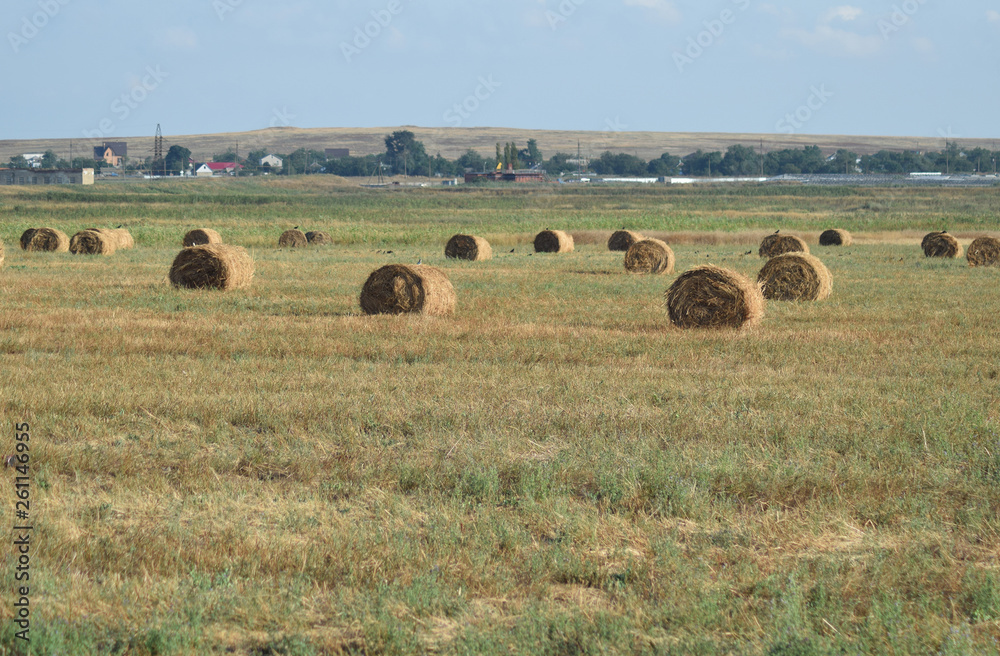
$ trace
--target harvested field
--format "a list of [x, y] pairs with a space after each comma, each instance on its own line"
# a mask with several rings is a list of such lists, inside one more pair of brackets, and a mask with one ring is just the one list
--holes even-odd
[[[30, 434], [32, 652], [40, 654], [298, 654], [370, 653], [987, 654], [996, 652], [1000, 492], [997, 437], [1000, 346], [992, 327], [999, 311], [996, 270], [923, 255], [920, 237], [943, 226], [963, 244], [996, 232], [996, 190], [721, 187], [358, 188], [314, 175], [0, 189], [0, 241], [7, 244], [0, 304], [5, 372], [4, 416]], [[822, 259], [836, 278], [834, 293], [820, 303], [767, 302], [765, 318], [750, 330], [683, 330], [672, 327], [663, 293], [677, 277], [627, 275], [607, 236], [623, 225], [670, 243], [683, 272], [705, 263], [753, 279], [761, 268], [756, 246], [778, 226], [815, 244], [827, 225], [851, 231], [853, 246], [822, 249]], [[229, 292], [176, 289], [167, 280], [181, 237], [191, 226], [210, 226], [254, 259], [252, 285]], [[451, 315], [364, 314], [358, 296], [369, 274], [386, 265], [440, 268], [459, 299]], [[127, 226], [140, 247], [103, 258], [26, 252], [12, 246], [27, 226], [48, 226], [71, 235], [94, 225]], [[335, 235], [337, 248], [276, 249], [281, 229], [317, 225]], [[443, 246], [455, 234], [479, 235], [491, 244], [494, 259], [480, 264], [444, 257]], [[540, 226], [572, 227], [576, 250], [569, 256], [538, 255], [533, 242]], [[22, 652], [11, 630], [14, 606], [0, 603], [0, 654]], [[18, 553], [0, 548], [0, 568], [11, 582]], [[13, 491], [18, 471], [0, 467], [4, 488]], [[0, 457], [14, 454], [15, 436], [8, 433]]]

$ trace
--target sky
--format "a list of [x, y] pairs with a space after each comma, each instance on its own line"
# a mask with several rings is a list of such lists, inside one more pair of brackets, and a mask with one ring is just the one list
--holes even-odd
[[994, 138], [997, 132], [1000, 0], [856, 0], [848, 3], [780, 0], [442, 0], [287, 1], [259, 0], [5, 0], [0, 25], [0, 84], [4, 97], [0, 139], [71, 138], [108, 139], [152, 135], [160, 123], [165, 135], [247, 131], [279, 126], [310, 127], [498, 127], [608, 131], [712, 132]]

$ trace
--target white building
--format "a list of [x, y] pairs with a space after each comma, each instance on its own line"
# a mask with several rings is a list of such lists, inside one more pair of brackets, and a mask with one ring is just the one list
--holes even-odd
[[262, 166], [268, 165], [272, 168], [281, 168], [283, 165], [283, 160], [280, 158], [272, 154], [269, 154], [260, 160], [259, 165]]

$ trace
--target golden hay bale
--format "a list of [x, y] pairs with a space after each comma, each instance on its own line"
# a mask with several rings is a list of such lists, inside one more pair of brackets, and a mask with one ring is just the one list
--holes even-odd
[[182, 240], [182, 246], [187, 247], [211, 244], [217, 244], [224, 243], [221, 236], [215, 229], [192, 229], [185, 234]]
[[799, 237], [792, 235], [780, 235], [777, 232], [764, 238], [761, 243], [759, 249], [759, 256], [770, 258], [789, 252], [800, 252], [809, 253], [809, 249], [806, 243]]
[[574, 242], [572, 236], [563, 231], [557, 230], [545, 230], [537, 234], [534, 240], [534, 246], [535, 252], [554, 253], [569, 253], [574, 251]]
[[923, 250], [926, 257], [959, 258], [963, 256], [963, 248], [955, 238], [945, 231], [927, 234], [922, 241]]
[[321, 231], [311, 231], [305, 233], [306, 238], [308, 243], [312, 245], [327, 245], [332, 243], [333, 241], [328, 233]]
[[637, 241], [627, 251], [624, 258], [624, 266], [629, 273], [644, 274], [666, 274], [673, 273], [675, 265], [675, 257], [671, 248], [663, 240], [649, 238]]
[[297, 229], [291, 229], [284, 232], [280, 237], [278, 243], [279, 247], [304, 247], [308, 245], [308, 240], [303, 232]]
[[69, 251], [74, 254], [95, 255], [108, 255], [112, 254], [116, 251], [117, 239], [107, 231], [88, 229], [75, 233], [70, 241]]
[[99, 233], [105, 235], [113, 244], [116, 249], [126, 249], [134, 247], [134, 241], [129, 232], [125, 229], [87, 228], [87, 231]]
[[208, 244], [184, 248], [176, 257], [171, 267], [169, 275], [170, 282], [176, 287], [197, 288], [211, 288], [224, 290], [248, 287], [251, 283], [254, 271], [254, 262], [250, 255], [241, 247], [224, 244]]
[[26, 249], [27, 251], [38, 252], [69, 252], [69, 237], [63, 232], [57, 229], [49, 228], [39, 228], [33, 234]]
[[848, 231], [840, 229], [829, 229], [820, 234], [819, 240], [819, 244], [825, 246], [849, 246], [853, 244], [853, 239], [851, 235]]
[[33, 236], [37, 230], [36, 228], [29, 228], [23, 232], [20, 238], [20, 246], [22, 250], [27, 250], [29, 244]]
[[117, 248], [122, 249], [130, 249], [134, 247], [134, 239], [128, 230], [123, 228], [109, 230], [117, 240]]
[[456, 234], [448, 241], [445, 251], [446, 258], [469, 260], [470, 261], [482, 261], [492, 259], [492, 250], [490, 245], [486, 239], [477, 236]]
[[989, 237], [979, 237], [972, 242], [968, 249], [966, 256], [970, 266], [1000, 266], [1000, 239]]
[[935, 231], [925, 235], [922, 239], [921, 244], [921, 249], [925, 249], [928, 242], [931, 238], [937, 235], [941, 234], [945, 234], [945, 231]]
[[429, 315], [448, 315], [454, 313], [457, 298], [454, 289], [447, 276], [442, 270], [426, 265], [386, 265], [371, 273], [364, 285], [360, 297], [360, 305], [366, 314], [384, 314], [421, 313]]
[[703, 265], [692, 268], [677, 278], [665, 293], [669, 316], [672, 323], [681, 328], [746, 328], [759, 324], [763, 317], [765, 301], [760, 287], [743, 274], [711, 265]]
[[757, 281], [762, 287], [764, 297], [771, 300], [781, 300], [790, 301], [794, 300], [813, 301], [828, 298], [832, 291], [832, 277], [827, 268], [819, 259], [809, 254], [792, 252], [769, 259], [758, 274]]
[[609, 251], [628, 251], [632, 245], [644, 239], [643, 235], [639, 233], [622, 229], [613, 233], [609, 239], [607, 245]]

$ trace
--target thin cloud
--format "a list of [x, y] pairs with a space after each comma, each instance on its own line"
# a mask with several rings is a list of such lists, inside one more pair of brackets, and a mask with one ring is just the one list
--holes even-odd
[[850, 22], [856, 20], [865, 13], [861, 8], [848, 5], [834, 7], [823, 18], [823, 23], [829, 23], [835, 20]]
[[987, 20], [992, 23], [1000, 23], [1000, 12], [993, 10], [988, 10], [986, 14], [987, 16]]
[[782, 35], [799, 43], [804, 46], [835, 56], [854, 57], [867, 57], [878, 53], [883, 48], [883, 39], [876, 35], [864, 35], [826, 25], [820, 25], [815, 30], [791, 29], [782, 31]]
[[672, 23], [679, 23], [682, 17], [680, 12], [673, 3], [667, 0], [624, 0], [624, 5], [628, 7], [638, 7], [648, 9], [663, 20]]

